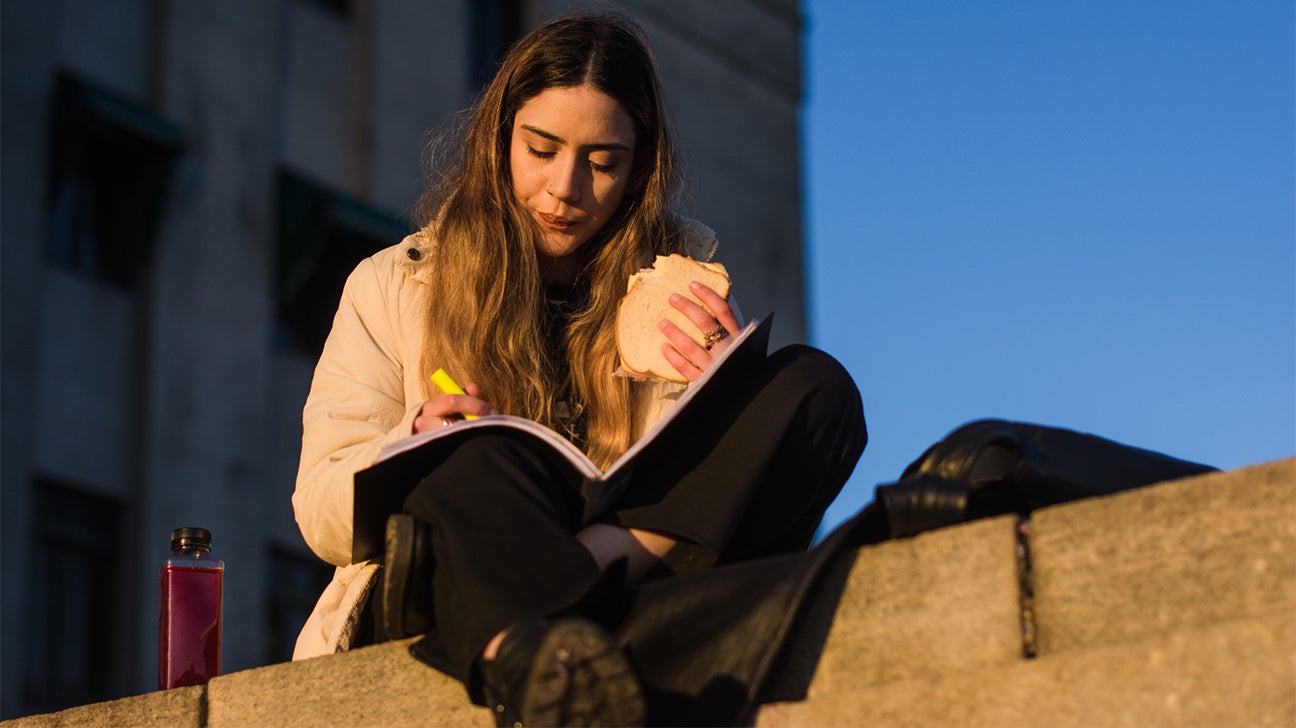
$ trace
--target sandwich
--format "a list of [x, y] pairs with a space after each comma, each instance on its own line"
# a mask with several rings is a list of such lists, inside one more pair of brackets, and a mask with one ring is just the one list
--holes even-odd
[[688, 381], [666, 360], [661, 351], [662, 345], [668, 341], [657, 325], [663, 319], [669, 320], [703, 346], [702, 333], [696, 324], [670, 304], [670, 295], [677, 292], [707, 310], [711, 310], [688, 289], [691, 281], [697, 281], [710, 288], [723, 298], [728, 298], [730, 291], [730, 279], [723, 264], [703, 262], [677, 254], [665, 256], [657, 256], [653, 267], [633, 274], [628, 281], [627, 293], [620, 302], [617, 314], [616, 334], [621, 363], [621, 373], [636, 378], [657, 379], [680, 383]]

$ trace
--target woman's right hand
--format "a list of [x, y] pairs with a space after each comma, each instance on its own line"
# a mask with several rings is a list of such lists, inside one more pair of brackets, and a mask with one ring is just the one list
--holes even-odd
[[479, 416], [499, 414], [494, 406], [479, 397], [479, 388], [474, 384], [467, 384], [464, 389], [468, 394], [443, 394], [424, 402], [419, 413], [413, 421], [413, 430], [415, 434], [449, 425], [456, 421], [462, 420], [464, 415], [475, 415]]

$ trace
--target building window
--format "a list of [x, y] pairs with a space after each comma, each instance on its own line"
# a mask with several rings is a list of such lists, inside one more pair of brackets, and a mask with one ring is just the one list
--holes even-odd
[[297, 636], [320, 595], [331, 579], [331, 567], [316, 558], [302, 556], [278, 547], [272, 547], [269, 556], [267, 592], [269, 596], [267, 603], [264, 658], [267, 664], [290, 661]]
[[119, 697], [125, 688], [122, 684], [121, 597], [128, 582], [121, 567], [127, 552], [122, 543], [123, 506], [118, 501], [91, 494], [55, 481], [42, 479], [35, 484], [33, 546], [24, 635], [26, 655], [21, 691], [26, 713], [47, 712]]
[[174, 171], [184, 147], [179, 128], [140, 105], [68, 73], [62, 71], [56, 77], [46, 203], [46, 258], [53, 264], [80, 272], [120, 287], [132, 288], [151, 261], [158, 224], [165, 208]]
[[470, 80], [475, 88], [484, 87], [495, 73], [510, 45], [522, 35], [522, 0], [478, 0], [471, 4], [471, 41], [468, 67], [473, 76]]
[[410, 230], [407, 222], [391, 214], [322, 185], [290, 170], [280, 170], [276, 184], [276, 253], [275, 296], [277, 312], [276, 341], [281, 348], [314, 357], [322, 351], [347, 276], [362, 259], [400, 241]]

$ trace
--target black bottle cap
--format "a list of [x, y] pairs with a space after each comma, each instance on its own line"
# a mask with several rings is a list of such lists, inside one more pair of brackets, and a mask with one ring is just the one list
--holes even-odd
[[184, 527], [173, 530], [171, 534], [171, 543], [173, 549], [188, 545], [210, 548], [212, 543], [212, 533], [206, 529], [195, 527]]

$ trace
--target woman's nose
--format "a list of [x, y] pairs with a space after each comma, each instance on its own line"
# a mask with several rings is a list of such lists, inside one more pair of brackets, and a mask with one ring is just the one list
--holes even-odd
[[575, 163], [559, 163], [552, 166], [546, 190], [548, 194], [567, 204], [576, 204], [580, 199], [580, 186], [579, 171]]

